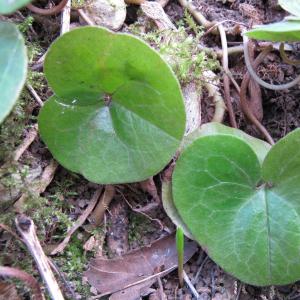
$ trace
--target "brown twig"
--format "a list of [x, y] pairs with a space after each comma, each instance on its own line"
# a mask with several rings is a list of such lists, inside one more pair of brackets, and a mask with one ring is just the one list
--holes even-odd
[[19, 279], [24, 282], [30, 287], [32, 291], [32, 295], [34, 300], [43, 300], [45, 299], [38, 282], [37, 281], [34, 277], [26, 272], [23, 271], [15, 268], [10, 267], [6, 267], [0, 266], [0, 276], [5, 276]]
[[230, 90], [230, 79], [228, 75], [229, 71], [228, 64], [228, 50], [226, 34], [225, 30], [222, 24], [221, 23], [218, 27], [221, 39], [223, 53], [222, 60], [222, 64], [224, 71], [223, 78], [224, 92], [224, 96], [230, 120], [230, 123], [232, 127], [237, 128], [237, 124], [231, 101]]
[[81, 226], [82, 226], [85, 221], [90, 214], [93, 210], [97, 203], [102, 191], [102, 187], [101, 187], [96, 190], [88, 206], [85, 210], [68, 231], [65, 238], [64, 239], [51, 253], [51, 255], [55, 255], [64, 251], [65, 247], [66, 247], [75, 231]]
[[[147, 218], [151, 221], [157, 222], [157, 223], [160, 227], [161, 230], [164, 230], [165, 228], [165, 227], [161, 221], [162, 220], [156, 219], [158, 218], [153, 218], [148, 215], [145, 213], [139, 210], [134, 208], [129, 202], [124, 195], [119, 189], [118, 191], [124, 200], [130, 208], [131, 210], [144, 216]], [[167, 229], [166, 231], [170, 233], [169, 229], [168, 231]]]
[[66, 289], [68, 292], [72, 297], [72, 299], [76, 299], [76, 295], [73, 289], [70, 284], [65, 277], [64, 273], [60, 271], [60, 270], [53, 260], [50, 258], [48, 258], [48, 260], [49, 264], [54, 272], [58, 275], [60, 279], [63, 283], [64, 284]]
[[197, 9], [190, 1], [186, 0], [179, 0], [179, 3], [190, 12], [190, 13], [195, 19], [195, 20], [207, 29], [208, 29], [214, 25], [216, 23], [207, 20], [203, 14], [197, 10]]
[[200, 299], [200, 295], [199, 294], [193, 285], [185, 271], [183, 271], [183, 278], [185, 282], [196, 299]]
[[28, 197], [33, 194], [38, 196], [39, 195], [44, 192], [53, 179], [57, 168], [58, 167], [58, 163], [54, 160], [52, 159], [49, 164], [44, 170], [38, 183], [39, 184], [36, 184], [31, 188], [29, 192], [23, 193], [21, 197], [16, 201], [14, 205], [15, 209], [19, 212], [23, 212], [23, 206]]
[[24, 241], [16, 234], [18, 233], [16, 233], [8, 226], [4, 224], [0, 223], [0, 228], [1, 228], [6, 231], [8, 232], [18, 240], [20, 240], [22, 242]]
[[14, 161], [18, 161], [23, 154], [28, 148], [32, 143], [34, 141], [38, 134], [38, 126], [36, 125], [34, 125], [29, 131], [25, 138], [24, 139], [21, 145], [16, 149], [14, 153], [13, 158]]
[[33, 12], [41, 15], [45, 15], [50, 16], [48, 15], [53, 15], [57, 14], [61, 12], [65, 6], [67, 4], [68, 0], [61, 0], [61, 2], [57, 5], [49, 9], [44, 9], [37, 7], [32, 4], [28, 4], [27, 7], [27, 8]]
[[212, 118], [211, 122], [217, 122], [222, 123], [224, 118], [224, 115], [226, 110], [226, 106], [224, 102], [223, 98], [219, 90], [219, 81], [216, 76], [212, 71], [208, 70], [204, 71], [203, 75], [208, 81], [204, 82], [204, 85], [210, 97], [211, 97], [215, 107], [214, 114], [213, 118]]
[[34, 98], [41, 108], [44, 104], [43, 102], [37, 93], [31, 85], [27, 83], [26, 86], [30, 93]]
[[90, 221], [92, 225], [96, 227], [100, 225], [102, 223], [104, 216], [105, 212], [108, 208], [115, 195], [115, 187], [112, 185], [106, 185], [102, 196], [92, 212], [90, 217], [89, 218]]
[[34, 224], [32, 220], [28, 217], [24, 215], [18, 215], [15, 221], [16, 226], [22, 237], [24, 242], [35, 261], [37, 265], [39, 271], [46, 285], [51, 298], [51, 299], [56, 300], [65, 300], [62, 294], [58, 284], [52, 272], [48, 262], [48, 259], [43, 250], [37, 237]]
[[94, 23], [83, 10], [84, 9], [78, 9], [77, 11], [80, 16], [88, 25], [92, 26], [96, 25]]
[[161, 202], [161, 200], [158, 194], [157, 188], [153, 179], [153, 177], [151, 177], [146, 180], [140, 182], [140, 186], [144, 192], [146, 192], [151, 195], [154, 201], [160, 204]]
[[[274, 141], [266, 129], [257, 119], [250, 108], [249, 108], [247, 100], [247, 88], [251, 77], [248, 71], [245, 75], [241, 85], [240, 95], [240, 99], [241, 107], [243, 112], [250, 122], [254, 124], [260, 132], [264, 135], [268, 142], [272, 145], [274, 144]], [[267, 47], [264, 51], [260, 53], [253, 63], [252, 69], [253, 67], [254, 71], [258, 66], [264, 59], [266, 56], [271, 50], [271, 48]]]

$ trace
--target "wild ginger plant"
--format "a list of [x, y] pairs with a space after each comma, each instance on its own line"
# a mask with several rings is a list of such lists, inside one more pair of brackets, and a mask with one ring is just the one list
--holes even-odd
[[38, 122], [41, 136], [56, 159], [64, 166], [74, 172], [80, 173], [86, 178], [93, 182], [106, 184], [142, 181], [159, 172], [171, 159], [179, 145], [185, 129], [185, 114], [183, 100], [179, 84], [170, 68], [156, 51], [137, 38], [126, 34], [113, 33], [103, 28], [89, 26], [73, 30], [59, 38], [52, 44], [46, 56], [44, 69], [47, 80], [54, 93], [45, 104], [40, 113]]
[[196, 240], [207, 252], [210, 257], [225, 270], [244, 282], [259, 286], [289, 284], [300, 279], [300, 260], [298, 255], [300, 247], [300, 157], [299, 153], [300, 141], [300, 129], [295, 130], [279, 141], [272, 147], [264, 142], [253, 138], [240, 131], [218, 124], [211, 123], [204, 126], [185, 140], [182, 152], [176, 164], [171, 183], [164, 183], [163, 201], [169, 215], [177, 225], [182, 227], [186, 234]]

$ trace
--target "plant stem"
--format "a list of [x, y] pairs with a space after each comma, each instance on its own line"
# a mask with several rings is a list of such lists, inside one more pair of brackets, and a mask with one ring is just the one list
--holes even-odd
[[252, 78], [259, 84], [264, 87], [268, 89], [275, 90], [281, 90], [288, 89], [300, 83], [300, 75], [298, 75], [295, 79], [290, 82], [285, 84], [277, 85], [270, 84], [264, 81], [260, 78], [258, 76], [252, 66], [251, 63], [249, 55], [248, 43], [249, 39], [246, 35], [243, 35], [244, 47], [244, 52], [245, 62], [248, 70]]
[[300, 65], [300, 60], [291, 60], [287, 55], [284, 49], [284, 43], [280, 43], [280, 45], [279, 49], [282, 60], [286, 63], [292, 65]]
[[183, 270], [184, 252], [184, 236], [182, 228], [178, 227], [176, 231], [176, 243], [178, 259], [178, 271], [179, 283], [180, 287], [183, 287], [184, 278], [183, 277]]
[[69, 0], [62, 0], [59, 4], [49, 9], [44, 9], [37, 7], [32, 4], [28, 4], [27, 7], [30, 10], [35, 13], [42, 15], [54, 15], [60, 13], [66, 5], [68, 1]]
[[[272, 138], [266, 129], [259, 121], [255, 116], [252, 111], [249, 107], [247, 101], [247, 88], [249, 84], [250, 78], [250, 72], [247, 72], [243, 80], [241, 85], [240, 96], [240, 102], [242, 110], [245, 115], [257, 128], [265, 137], [270, 144], [273, 146], [274, 142]], [[254, 71], [257, 67], [263, 60], [270, 50], [270, 48], [266, 48], [263, 52], [261, 52], [255, 60], [252, 67], [252, 65], [251, 64], [251, 68], [255, 68], [253, 69]]]

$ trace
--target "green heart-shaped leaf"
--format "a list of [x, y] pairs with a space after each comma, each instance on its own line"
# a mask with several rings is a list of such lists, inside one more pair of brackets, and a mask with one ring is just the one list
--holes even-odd
[[42, 138], [56, 159], [64, 166], [71, 170], [82, 174], [91, 181], [101, 183], [119, 183], [141, 181], [159, 172], [169, 161], [179, 145], [185, 129], [185, 117], [184, 106], [179, 84], [170, 68], [156, 52], [138, 38], [125, 34], [116, 34], [102, 28], [92, 27], [84, 27], [70, 32], [58, 39], [50, 48], [45, 61], [45, 76], [56, 94], [46, 102], [39, 116], [39, 126]]
[[177, 162], [173, 175], [172, 188], [175, 205], [182, 219], [194, 237], [207, 251], [210, 256], [227, 271], [243, 281], [258, 286], [292, 283], [300, 279], [300, 180], [300, 128], [288, 135], [271, 148], [262, 165], [253, 150], [246, 142], [235, 136], [218, 134], [199, 138], [186, 148]]
[[296, 20], [285, 20], [280, 22], [264, 25], [258, 26], [251, 30], [245, 33], [248, 37], [253, 38], [259, 40], [266, 40], [276, 42], [282, 42], [289, 41], [291, 42], [300, 40], [300, 22]]
[[[184, 138], [181, 144], [179, 151], [182, 152], [187, 147], [194, 141], [203, 136], [223, 134], [232, 135], [236, 136], [244, 140], [252, 149], [256, 154], [261, 164], [271, 147], [271, 145], [259, 139], [253, 137], [240, 130], [223, 125], [219, 123], [213, 122], [209, 122], [211, 123], [204, 124], [198, 129], [197, 129]], [[169, 217], [177, 227], [181, 227], [185, 235], [191, 239], [194, 239], [191, 232], [183, 221], [178, 213], [176, 208], [174, 204], [172, 193], [172, 184], [169, 178], [165, 178], [162, 182], [162, 200], [163, 206], [165, 211]]]
[[31, 2], [33, 0], [1, 0], [0, 3], [0, 14], [9, 14], [13, 13], [13, 12]]
[[1, 93], [0, 102], [0, 124], [11, 110], [18, 98], [25, 81], [27, 72], [27, 55], [23, 37], [14, 24], [4, 22], [0, 22], [0, 89]]
[[291, 14], [300, 17], [300, 4], [299, 0], [279, 0], [278, 3], [282, 8], [290, 13]]

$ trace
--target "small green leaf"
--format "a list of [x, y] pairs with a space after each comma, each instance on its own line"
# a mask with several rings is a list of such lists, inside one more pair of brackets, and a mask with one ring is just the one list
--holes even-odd
[[143, 180], [159, 172], [168, 162], [179, 146], [185, 127], [185, 115], [182, 95], [179, 84], [170, 68], [157, 53], [142, 41], [130, 35], [113, 33], [105, 29], [97, 27], [84, 27], [67, 33], [52, 44], [45, 60], [45, 76], [56, 94], [46, 102], [39, 116], [39, 126], [42, 138], [54, 156], [62, 165], [71, 170], [82, 174], [89, 180], [99, 183], [114, 183], [133, 182]]
[[0, 124], [11, 110], [18, 98], [25, 81], [27, 72], [27, 55], [23, 37], [14, 24], [4, 22], [0, 22], [0, 89], [1, 93], [0, 102]]
[[289, 41], [291, 42], [300, 40], [300, 22], [295, 20], [285, 20], [283, 21], [266, 25], [262, 25], [258, 26], [251, 30], [245, 33], [248, 37], [253, 38], [259, 40], [266, 40], [276, 42], [284, 42]]
[[299, 256], [300, 242], [300, 159], [299, 153], [300, 143], [300, 128], [288, 135], [271, 148], [264, 161], [261, 165], [253, 149], [243, 140], [234, 136], [218, 134], [199, 138], [186, 148], [178, 160], [175, 169], [172, 182], [174, 203], [182, 219], [198, 242], [206, 249], [211, 258], [227, 271], [246, 283], [260, 286], [289, 284], [300, 279], [300, 260]]
[[1, 0], [0, 3], [0, 14], [9, 14], [13, 13], [13, 12], [31, 2], [33, 0]]
[[300, 4], [299, 0], [279, 0], [278, 3], [282, 8], [290, 13], [291, 14], [300, 17]]

